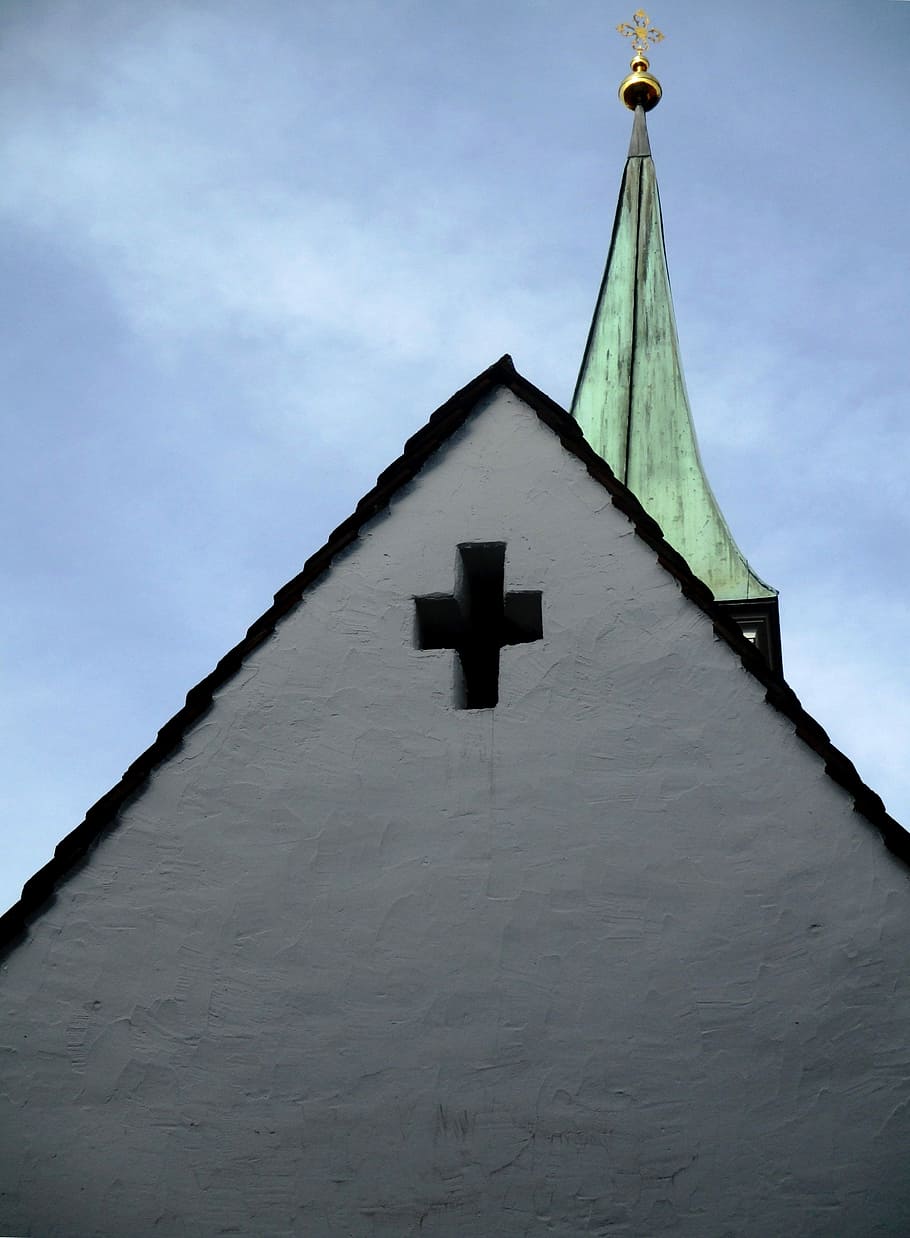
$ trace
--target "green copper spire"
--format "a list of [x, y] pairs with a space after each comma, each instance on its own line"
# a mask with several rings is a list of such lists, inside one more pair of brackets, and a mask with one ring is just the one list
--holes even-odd
[[698, 450], [681, 366], [667, 266], [657, 183], [650, 150], [644, 110], [633, 92], [643, 90], [632, 75], [623, 85], [633, 82], [631, 98], [624, 99], [635, 111], [631, 143], [623, 179], [606, 268], [572, 404], [572, 412], [592, 447], [603, 457], [661, 527], [665, 537], [722, 603], [776, 598], [776, 592], [754, 573], [735, 543], [707, 481]]

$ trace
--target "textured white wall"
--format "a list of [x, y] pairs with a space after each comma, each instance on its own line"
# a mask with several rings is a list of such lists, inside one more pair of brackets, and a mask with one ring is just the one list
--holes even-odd
[[[253, 658], [5, 962], [0, 987], [0, 1232], [42, 1235], [238, 1234], [510, 1236], [514, 1235], [871, 1236], [908, 1234], [910, 882], [729, 650], [583, 468], [512, 394], [502, 392], [441, 451]], [[507, 541], [506, 588], [543, 590], [544, 641], [503, 651], [500, 705], [492, 712], [452, 708], [452, 654], [415, 650], [413, 595], [452, 589], [457, 542]]]

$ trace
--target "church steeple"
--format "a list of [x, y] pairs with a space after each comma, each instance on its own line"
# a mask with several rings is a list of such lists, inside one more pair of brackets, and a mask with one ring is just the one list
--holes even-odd
[[632, 136], [617, 208], [607, 263], [572, 403], [572, 412], [590, 443], [657, 521], [665, 536], [768, 656], [773, 666], [780, 667], [776, 591], [755, 574], [736, 544], [709, 485], [699, 454], [681, 365], [667, 265], [656, 175], [651, 155], [645, 113], [659, 102], [662, 91], [643, 54], [649, 42], [664, 37], [651, 29], [646, 15], [639, 9], [633, 25], [618, 28], [635, 39], [632, 71], [619, 88], [622, 100], [634, 113]]

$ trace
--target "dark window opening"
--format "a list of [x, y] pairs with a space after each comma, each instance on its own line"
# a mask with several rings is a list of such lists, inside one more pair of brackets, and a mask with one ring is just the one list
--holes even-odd
[[468, 709], [492, 708], [498, 703], [500, 650], [505, 646], [542, 640], [542, 597], [539, 591], [504, 592], [505, 543], [469, 543], [458, 545], [455, 592], [415, 598], [418, 647], [422, 649], [454, 649], [460, 673], [456, 687], [456, 706]]
[[782, 675], [781, 641], [778, 602], [776, 598], [719, 603], [721, 607], [737, 625], [742, 633], [764, 656], [771, 670]]

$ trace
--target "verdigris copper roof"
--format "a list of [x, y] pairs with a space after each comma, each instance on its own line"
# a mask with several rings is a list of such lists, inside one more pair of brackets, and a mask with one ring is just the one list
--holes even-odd
[[754, 573], [734, 540], [708, 483], [699, 453], [681, 363], [668, 272], [656, 174], [651, 155], [644, 110], [636, 107], [632, 136], [619, 198], [607, 263], [571, 408], [586, 438], [660, 526], [667, 541], [684, 557], [695, 575], [706, 582], [719, 602], [775, 598], [777, 592]]

